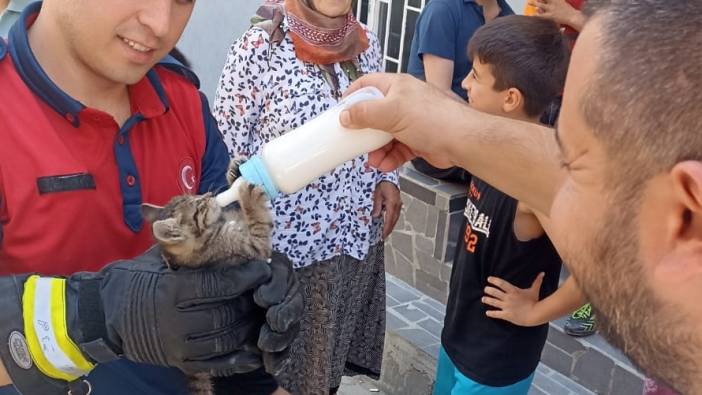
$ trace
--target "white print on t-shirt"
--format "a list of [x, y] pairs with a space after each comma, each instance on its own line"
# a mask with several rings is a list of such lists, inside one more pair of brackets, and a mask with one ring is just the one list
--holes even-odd
[[478, 232], [484, 234], [488, 239], [491, 223], [491, 218], [487, 215], [478, 211], [478, 209], [470, 199], [468, 199], [464, 214], [468, 221], [471, 227], [474, 232]]

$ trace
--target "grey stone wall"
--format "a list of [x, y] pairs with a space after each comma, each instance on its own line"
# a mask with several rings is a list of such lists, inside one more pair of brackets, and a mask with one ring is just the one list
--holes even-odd
[[467, 186], [443, 182], [426, 176], [414, 170], [410, 165], [401, 170], [400, 183], [403, 206], [402, 213], [394, 231], [386, 243], [385, 256], [386, 271], [394, 275], [434, 299], [446, 303], [453, 255], [459, 233], [466, 201]]

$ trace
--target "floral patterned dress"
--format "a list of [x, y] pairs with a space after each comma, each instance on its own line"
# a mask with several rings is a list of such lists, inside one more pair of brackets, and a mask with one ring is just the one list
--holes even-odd
[[[275, 221], [273, 247], [290, 258], [302, 284], [305, 308], [299, 337], [291, 348], [291, 359], [286, 372], [278, 380], [292, 394], [328, 394], [330, 389], [339, 386], [342, 375], [356, 371], [371, 375], [379, 375], [384, 335], [385, 299], [383, 245], [380, 238], [382, 223], [371, 217], [375, 187], [381, 181], [398, 182], [397, 173], [383, 173], [369, 167], [366, 154], [343, 164], [316, 180], [299, 192], [277, 198], [272, 204]], [[260, 28], [252, 27], [232, 45], [217, 91], [213, 112], [232, 156], [238, 159], [246, 159], [260, 152], [265, 143], [302, 125], [336, 104], [341, 94], [351, 83], [348, 74], [337, 64], [334, 69], [339, 88], [335, 90], [318, 66], [296, 59], [293, 41], [286, 35], [280, 43], [272, 43], [268, 34]], [[381, 55], [377, 37], [367, 30], [370, 46], [357, 60], [355, 65], [360, 73], [381, 71]], [[287, 21], [283, 21], [283, 29], [287, 30]]]

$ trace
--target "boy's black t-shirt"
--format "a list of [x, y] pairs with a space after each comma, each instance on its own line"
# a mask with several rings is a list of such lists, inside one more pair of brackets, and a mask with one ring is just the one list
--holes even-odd
[[536, 369], [548, 333], [548, 325], [533, 327], [523, 327], [488, 317], [484, 314], [489, 307], [481, 303], [488, 276], [497, 276], [521, 288], [529, 288], [540, 271], [546, 274], [540, 294], [541, 299], [557, 290], [561, 264], [559, 256], [547, 236], [521, 243], [514, 234], [513, 225], [518, 202], [474, 176], [470, 186], [463, 227], [464, 233], [459, 242], [454, 259], [450, 285], [450, 290], [442, 338], [442, 344], [451, 360], [464, 375], [481, 384], [495, 387], [510, 385], [525, 379]]

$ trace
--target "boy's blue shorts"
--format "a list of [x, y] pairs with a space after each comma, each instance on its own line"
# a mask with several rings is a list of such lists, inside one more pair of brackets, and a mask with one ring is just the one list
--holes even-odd
[[525, 379], [517, 383], [503, 387], [493, 387], [484, 385], [476, 382], [463, 375], [455, 366], [446, 353], [443, 347], [440, 348], [435, 387], [432, 395], [526, 395], [528, 392], [534, 377], [534, 373]]

